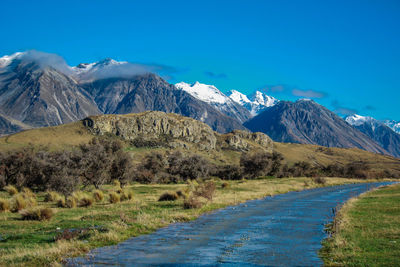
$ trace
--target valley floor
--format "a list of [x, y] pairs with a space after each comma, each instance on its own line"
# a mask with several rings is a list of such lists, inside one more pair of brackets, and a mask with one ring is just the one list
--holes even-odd
[[[172, 192], [185, 189], [188, 185], [184, 184], [152, 185], [135, 184], [127, 187], [135, 193], [132, 200], [110, 205], [107, 199], [86, 208], [57, 208], [56, 202], [44, 202], [44, 194], [36, 194], [36, 199], [40, 207], [52, 207], [57, 213], [48, 221], [23, 221], [18, 213], [0, 212], [0, 266], [9, 265], [20, 265], [29, 266], [50, 265], [61, 263], [64, 258], [81, 255], [96, 247], [106, 246], [118, 243], [131, 237], [152, 232], [171, 223], [193, 220], [202, 214], [213, 210], [240, 203], [247, 200], [261, 198], [291, 191], [297, 191], [311, 188], [357, 182], [369, 182], [377, 180], [361, 180], [338, 178], [326, 178], [324, 185], [310, 178], [267, 178], [256, 180], [229, 181], [223, 186], [224, 181], [216, 181], [217, 188], [215, 197], [202, 208], [194, 209], [184, 209], [182, 200], [158, 202], [158, 198], [165, 192]], [[101, 188], [106, 193], [116, 190], [111, 184]], [[0, 192], [0, 198], [10, 198], [6, 192]], [[397, 233], [398, 240], [398, 229], [393, 225], [393, 233]], [[400, 242], [391, 244], [398, 247]], [[74, 233], [73, 237], [67, 233]]]
[[320, 253], [324, 260], [326, 266], [400, 266], [400, 184], [390, 185], [361, 195], [348, 201], [340, 211], [336, 218], [334, 223], [329, 227], [332, 233], [332, 237], [326, 240]]

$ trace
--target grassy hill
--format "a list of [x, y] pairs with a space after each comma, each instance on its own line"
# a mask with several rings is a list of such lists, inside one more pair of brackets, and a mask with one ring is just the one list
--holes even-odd
[[[344, 164], [361, 161], [367, 163], [372, 172], [380, 171], [388, 169], [396, 173], [400, 173], [400, 159], [389, 156], [377, 154], [354, 148], [347, 149], [341, 148], [330, 148], [314, 145], [273, 142], [273, 149], [283, 155], [286, 161], [290, 165], [300, 161], [305, 161], [317, 166], [324, 166], [335, 163]], [[5, 151], [17, 149], [28, 145], [41, 146], [48, 146], [50, 150], [58, 150], [71, 149], [80, 144], [87, 143], [96, 135], [91, 131], [81, 121], [76, 122], [53, 127], [47, 127], [28, 130], [15, 134], [0, 138], [0, 151]], [[199, 149], [189, 142], [183, 140], [179, 141], [187, 147], [178, 147], [173, 150], [185, 150], [202, 155], [212, 162], [218, 164], [238, 164], [241, 154], [240, 150], [229, 148], [223, 146], [224, 142], [229, 134], [223, 135], [215, 133], [217, 137], [217, 145], [215, 149], [205, 150]], [[153, 147], [136, 147], [130, 142], [125, 140], [127, 150], [134, 154], [134, 158], [139, 161], [143, 156], [150, 151], [158, 151], [164, 154], [172, 148], [159, 146]], [[261, 145], [251, 140], [247, 140], [250, 145], [252, 150], [263, 149]], [[105, 117], [108, 119], [117, 116], [124, 118], [133, 117], [138, 115], [128, 114], [130, 115], [109, 115]], [[166, 114], [166, 116], [185, 120], [186, 118], [172, 114]], [[191, 123], [201, 123], [187, 118]], [[111, 138], [118, 138], [116, 135], [110, 134]]]

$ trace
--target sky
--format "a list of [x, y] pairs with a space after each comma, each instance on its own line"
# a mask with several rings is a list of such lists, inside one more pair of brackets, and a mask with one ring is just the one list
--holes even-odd
[[60, 55], [72, 66], [84, 62], [92, 62], [107, 58], [136, 63], [164, 66], [167, 72], [162, 75], [172, 83], [183, 81], [191, 83], [196, 81], [214, 85], [224, 92], [234, 89], [246, 94], [261, 90], [281, 100], [295, 100], [299, 98], [310, 98], [341, 115], [356, 113], [382, 119], [400, 120], [400, 1], [396, 0], [334, 0], [256, 1], [252, 0], [174, 1], [123, 1], [119, 0], [107, 1], [98, 0], [76, 1], [40, 1], [0, 0], [0, 56], [33, 49]]

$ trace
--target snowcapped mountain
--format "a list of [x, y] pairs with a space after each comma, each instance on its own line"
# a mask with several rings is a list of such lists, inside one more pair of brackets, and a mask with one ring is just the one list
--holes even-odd
[[389, 120], [385, 120], [384, 122], [383, 120], [383, 123], [397, 133], [400, 134], [400, 121]]
[[396, 157], [400, 157], [400, 135], [396, 133], [393, 129], [389, 127], [383, 122], [375, 119], [371, 117], [354, 114], [345, 118], [346, 122], [352, 125], [375, 141], [392, 155]]
[[229, 97], [234, 101], [249, 110], [252, 116], [255, 116], [267, 108], [270, 107], [274, 106], [279, 100], [278, 100], [259, 91], [257, 91], [249, 97], [235, 90], [231, 90], [229, 94]]
[[243, 107], [224, 94], [214, 86], [212, 85], [203, 84], [198, 82], [191, 84], [183, 82], [175, 84], [175, 87], [188, 93], [197, 99], [207, 103], [214, 107], [218, 110], [225, 114], [238, 120], [242, 123], [249, 119], [251, 116], [249, 112]]

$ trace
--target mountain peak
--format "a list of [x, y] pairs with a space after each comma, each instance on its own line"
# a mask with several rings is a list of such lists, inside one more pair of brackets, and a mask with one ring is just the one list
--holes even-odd
[[346, 117], [345, 120], [347, 122], [351, 125], [355, 126], [359, 126], [365, 123], [369, 123], [368, 122], [372, 123], [376, 123], [379, 122], [375, 119], [371, 117], [367, 116], [362, 116], [357, 114], [353, 114]]
[[24, 52], [17, 52], [11, 55], [6, 55], [0, 58], [0, 67], [5, 67], [9, 65], [14, 59], [19, 58], [26, 53]]
[[273, 106], [277, 103], [278, 103], [278, 100], [259, 91], [254, 92], [250, 97], [247, 96], [235, 90], [231, 90], [229, 96], [233, 101], [241, 105], [250, 111], [251, 115], [255, 116], [267, 108]]
[[215, 108], [228, 116], [233, 117], [237, 119], [242, 123], [251, 117], [248, 111], [229, 97], [224, 94], [213, 85], [209, 85], [201, 83], [197, 81], [192, 84], [185, 83], [187, 82], [182, 82], [175, 84], [175, 87], [188, 93], [194, 97], [213, 106]]
[[209, 85], [201, 83], [197, 81], [196, 82], [190, 85], [190, 84], [183, 82], [182, 82], [175, 84], [176, 87], [187, 92], [196, 98], [201, 100], [207, 103], [214, 103], [223, 104], [230, 100], [229, 99], [226, 95], [225, 95], [213, 85]]

